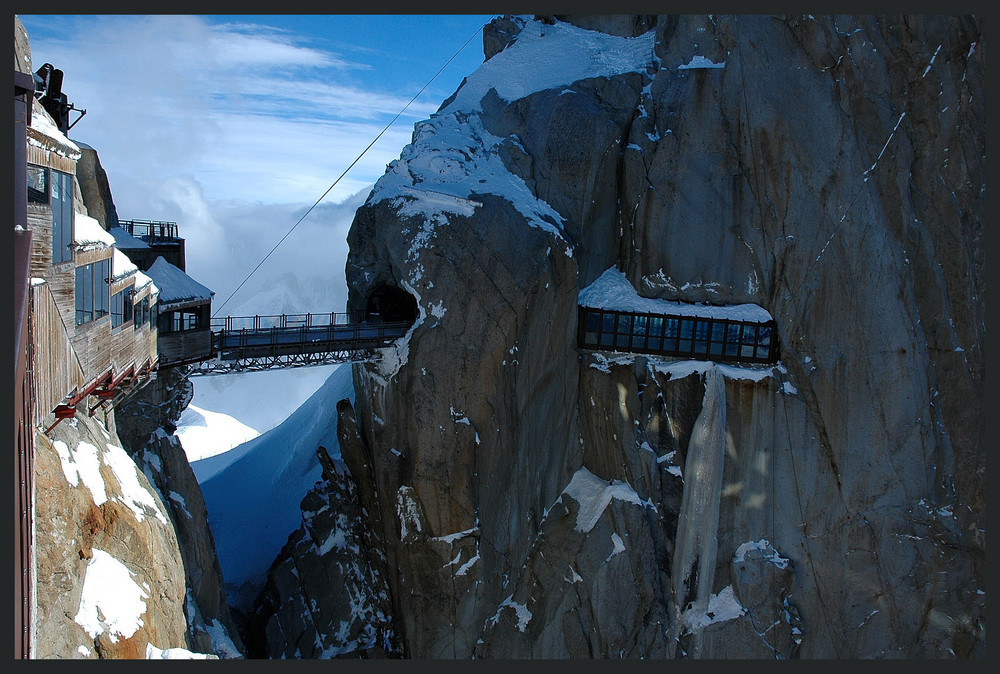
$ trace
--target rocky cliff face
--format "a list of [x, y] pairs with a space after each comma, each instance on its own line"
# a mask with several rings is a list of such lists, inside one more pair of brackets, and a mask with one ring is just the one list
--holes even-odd
[[[985, 656], [984, 249], [985, 139], [984, 49], [981, 19], [961, 16], [711, 16], [505, 18], [494, 20], [483, 37], [487, 61], [424, 123], [358, 212], [349, 235], [349, 310], [363, 309], [373, 296], [405, 292], [416, 302], [415, 326], [377, 363], [355, 365], [356, 410], [341, 409], [345, 429], [359, 428], [358, 441], [340, 443], [350, 476], [330, 475], [302, 505], [309, 514], [333, 482], [351, 486], [363, 509], [358, 532], [383, 550], [393, 633], [408, 657], [980, 658]], [[777, 366], [739, 366], [580, 350], [576, 342], [578, 293], [615, 265], [641, 296], [718, 304], [758, 303], [776, 320], [782, 355]], [[331, 596], [326, 576], [299, 576], [284, 596], [271, 582], [272, 625], [294, 624], [295, 635], [324, 632], [317, 620], [278, 616], [297, 597]], [[317, 543], [338, 529], [311, 518], [271, 571], [279, 579]]]
[[[137, 394], [130, 404], [151, 427], [142, 436], [126, 405], [118, 427], [113, 409], [92, 417], [82, 410], [75, 419], [60, 422], [48, 435], [38, 430], [34, 439], [36, 592], [34, 630], [36, 659], [142, 659], [172, 652], [177, 657], [242, 658], [243, 645], [229, 612], [200, 490], [178, 440], [157, 424], [157, 413], [168, 414], [170, 404], [161, 404], [163, 391], [155, 383]], [[183, 374], [162, 376], [182, 392]]]

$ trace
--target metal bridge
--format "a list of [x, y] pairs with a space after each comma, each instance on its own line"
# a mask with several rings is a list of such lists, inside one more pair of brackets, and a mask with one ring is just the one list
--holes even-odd
[[371, 312], [300, 314], [211, 318], [212, 353], [210, 358], [195, 363], [191, 374], [224, 373], [372, 360], [378, 357], [377, 350], [404, 336], [411, 326], [413, 321], [399, 320], [385, 321]]

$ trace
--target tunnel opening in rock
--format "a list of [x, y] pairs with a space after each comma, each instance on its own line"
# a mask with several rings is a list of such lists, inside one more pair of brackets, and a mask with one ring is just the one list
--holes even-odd
[[409, 293], [399, 287], [390, 285], [376, 287], [367, 298], [365, 312], [366, 319], [371, 322], [402, 322], [413, 323], [418, 315], [418, 307], [416, 299]]

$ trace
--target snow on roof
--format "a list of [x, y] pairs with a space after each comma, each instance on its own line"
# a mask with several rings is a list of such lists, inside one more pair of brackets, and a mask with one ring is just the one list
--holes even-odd
[[143, 272], [137, 270], [135, 273], [135, 290], [137, 291], [141, 290], [147, 286], [152, 284], [151, 293], [156, 295], [160, 292], [159, 288], [155, 285], [150, 277]]
[[619, 37], [581, 28], [559, 21], [552, 25], [528, 20], [512, 43], [480, 66], [459, 89], [454, 100], [440, 111], [445, 114], [458, 110], [466, 112], [479, 111], [481, 98], [492, 88], [505, 101], [515, 101], [537, 92], [566, 86], [583, 79], [598, 77], [611, 77], [630, 72], [643, 72], [654, 65], [654, 30], [633, 38]]
[[121, 227], [112, 227], [110, 231], [118, 247], [124, 249], [140, 249], [149, 248], [147, 243], [133, 236]]
[[77, 211], [74, 215], [74, 244], [83, 249], [100, 248], [113, 246], [115, 242], [114, 237], [102, 227], [96, 219]]
[[117, 281], [137, 272], [138, 268], [126, 255], [116, 248], [114, 248], [112, 258], [112, 280]]
[[622, 272], [614, 266], [606, 270], [597, 280], [579, 292], [578, 302], [580, 306], [591, 308], [616, 310], [627, 312], [700, 317], [765, 323], [772, 320], [770, 312], [755, 304], [744, 304], [725, 306], [699, 305], [668, 300], [641, 297]]
[[[82, 156], [81, 149], [60, 131], [48, 113], [40, 103], [34, 100], [31, 115], [31, 120], [29, 129], [37, 133], [33, 136], [30, 132], [27, 137], [27, 143], [75, 160]], [[48, 143], [43, 142], [39, 135], [48, 139]]]
[[159, 300], [162, 305], [166, 305], [196, 300], [210, 300], [215, 293], [190, 277], [183, 271], [160, 256], [156, 260], [146, 272], [160, 290]]

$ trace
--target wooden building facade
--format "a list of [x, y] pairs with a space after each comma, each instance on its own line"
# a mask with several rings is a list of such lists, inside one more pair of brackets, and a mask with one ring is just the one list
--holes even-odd
[[[158, 365], [156, 306], [157, 287], [125, 258], [115, 254], [114, 238], [95, 220], [87, 216], [76, 175], [76, 163], [82, 152], [60, 132], [38, 104], [33, 111], [33, 123], [27, 130], [26, 172], [27, 176], [27, 225], [32, 234], [29, 270], [31, 279], [30, 313], [36, 397], [32, 422], [52, 428], [60, 419], [74, 416], [81, 404], [90, 414], [149, 375]], [[113, 269], [116, 258], [125, 269]], [[119, 312], [112, 316], [112, 304], [116, 302]]]

